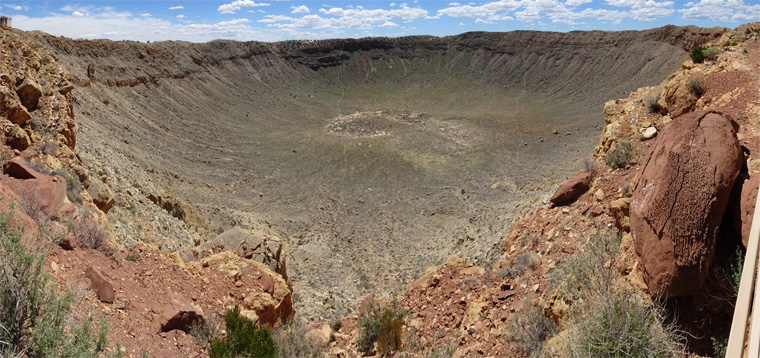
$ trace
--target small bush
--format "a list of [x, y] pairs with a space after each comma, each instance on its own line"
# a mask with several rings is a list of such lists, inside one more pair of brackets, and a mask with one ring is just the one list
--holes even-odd
[[647, 101], [647, 106], [650, 113], [658, 113], [661, 111], [661, 107], [658, 103], [660, 96], [660, 94], [656, 95], [658, 96], [652, 97]]
[[378, 351], [382, 354], [395, 352], [399, 350], [403, 347], [402, 336], [402, 330], [405, 313], [397, 309], [395, 302], [389, 307], [383, 308], [373, 303], [369, 312], [358, 319], [358, 324], [359, 334], [356, 342], [361, 352], [370, 352], [376, 341], [378, 344]]
[[687, 81], [687, 87], [695, 96], [700, 97], [704, 94], [705, 90], [704, 86], [704, 82], [699, 78], [692, 78]]
[[705, 59], [710, 60], [717, 60], [718, 56], [719, 55], [721, 51], [719, 48], [715, 47], [712, 47], [704, 49], [704, 53]]
[[385, 309], [381, 317], [381, 322], [377, 337], [378, 351], [381, 355], [392, 355], [396, 352], [400, 351], [403, 347], [403, 339], [402, 339], [404, 319], [404, 315], [397, 311], [389, 309]]
[[705, 56], [704, 52], [705, 48], [701, 46], [696, 46], [692, 51], [690, 55], [691, 58], [694, 63], [700, 63], [704, 62]]
[[583, 161], [583, 170], [584, 172], [595, 173], [598, 169], [598, 164], [593, 158], [585, 157]]
[[606, 164], [612, 168], [612, 169], [616, 169], [624, 167], [629, 164], [629, 163], [633, 157], [632, 144], [628, 141], [623, 141], [616, 144], [614, 149], [610, 150], [607, 154]]
[[548, 318], [542, 314], [541, 309], [535, 304], [526, 302], [524, 311], [513, 318], [509, 323], [507, 331], [505, 333], [507, 339], [513, 343], [518, 352], [528, 357], [539, 357], [544, 343], [547, 339], [557, 334], [559, 330], [554, 323]]
[[582, 299], [586, 296], [609, 291], [617, 274], [617, 253], [619, 249], [621, 239], [620, 234], [616, 236], [606, 232], [595, 232], [586, 243], [554, 270], [550, 274], [550, 279], [553, 287], [561, 288], [564, 295], [578, 299]]
[[105, 233], [99, 222], [97, 216], [88, 209], [85, 208], [82, 212], [79, 218], [74, 225], [73, 232], [76, 238], [80, 240], [83, 247], [85, 248], [99, 250], [107, 254], [112, 254], [111, 249], [105, 241]]
[[570, 337], [570, 351], [572, 357], [676, 357], [683, 353], [685, 345], [683, 339], [679, 337], [673, 327], [661, 325], [664, 320], [663, 311], [655, 306], [648, 305], [642, 298], [635, 294], [613, 291], [602, 295], [595, 295], [588, 304], [577, 323], [579, 328]]
[[277, 358], [323, 358], [325, 347], [306, 338], [306, 329], [301, 323], [292, 321], [273, 332], [273, 339], [277, 348]]
[[738, 42], [733, 42], [732, 41], [731, 46], [737, 46], [738, 44]]
[[235, 308], [228, 310], [225, 316], [226, 336], [223, 338], [218, 338], [212, 341], [210, 345], [209, 355], [213, 358], [218, 357], [222, 358], [247, 357], [274, 357], [276, 353], [276, 348], [271, 336], [271, 331], [266, 327], [261, 329], [257, 329], [254, 323], [240, 315], [239, 307], [237, 305]]
[[93, 317], [87, 317], [80, 323], [75, 323], [72, 316], [71, 305], [73, 294], [68, 290], [61, 296], [56, 286], [50, 283], [50, 276], [43, 270], [44, 260], [47, 255], [44, 243], [22, 243], [23, 229], [12, 225], [12, 213], [0, 214], [0, 356], [15, 357], [27, 356], [32, 357], [93, 357], [101, 355], [108, 342], [106, 337], [108, 330], [107, 322], [101, 319], [95, 328], [95, 321]]
[[71, 202], [81, 204], [82, 200], [80, 195], [82, 189], [78, 177], [72, 175], [65, 169], [61, 168], [54, 173], [58, 175], [65, 179], [67, 184], [67, 197]]
[[131, 253], [127, 255], [126, 256], [124, 259], [125, 261], [132, 262], [137, 262], [140, 258], [140, 254], [138, 253]]

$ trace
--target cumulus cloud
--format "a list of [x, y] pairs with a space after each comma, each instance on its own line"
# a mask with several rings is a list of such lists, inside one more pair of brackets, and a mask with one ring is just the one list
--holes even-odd
[[184, 9], [184, 6], [173, 6], [168, 8], [170, 9], [168, 10], [179, 10]]
[[686, 4], [684, 9], [678, 10], [681, 14], [683, 19], [689, 20], [706, 21], [746, 22], [755, 21], [760, 17], [760, 5], [756, 4], [747, 4], [742, 0], [701, 0], [697, 3], [691, 2]]
[[[448, 7], [438, 10], [437, 17], [444, 15], [456, 18], [472, 18], [481, 19], [479, 23], [515, 20], [526, 22], [533, 22], [543, 19], [549, 19], [553, 22], [573, 25], [578, 24], [577, 20], [586, 19], [619, 22], [623, 19], [628, 18], [640, 21], [652, 21], [670, 16], [675, 13], [674, 1], [638, 0], [603, 0], [610, 6], [620, 8], [610, 10], [592, 6], [582, 7], [586, 4], [593, 4], [593, 0], [500, 0], [477, 4], [458, 5], [460, 3], [450, 3]], [[742, 1], [740, 0], [701, 0], [706, 2], [715, 1]]]
[[98, 8], [90, 7], [86, 17], [77, 17], [73, 15], [54, 13], [41, 17], [31, 17], [17, 14], [14, 18], [14, 25], [23, 30], [39, 30], [53, 34], [74, 38], [107, 38], [115, 40], [155, 41], [168, 40], [180, 40], [196, 42], [204, 42], [216, 39], [251, 40], [272, 41], [280, 39], [279, 34], [252, 29], [249, 19], [237, 19], [207, 24], [194, 24], [176, 23], [169, 20], [143, 16], [133, 16], [127, 12], [116, 12], [109, 8]]
[[224, 14], [233, 14], [237, 11], [244, 7], [249, 7], [268, 6], [271, 4], [267, 3], [257, 3], [251, 0], [236, 0], [231, 3], [220, 5], [217, 10], [217, 11]]
[[85, 14], [79, 11], [73, 11], [72, 14], [72, 16], [77, 17], [82, 17], [86, 16]]
[[182, 14], [178, 15], [177, 14], [176, 18], [181, 19], [185, 18], [186, 17]]
[[410, 7], [406, 4], [400, 4], [398, 8], [386, 9], [366, 9], [362, 6], [350, 7], [328, 7], [319, 9], [319, 14], [310, 14], [298, 17], [279, 15], [267, 15], [257, 22], [265, 23], [267, 27], [271, 27], [295, 36], [326, 37], [337, 34], [342, 30], [351, 29], [370, 30], [376, 27], [385, 28], [401, 27], [394, 20], [409, 22], [428, 16], [428, 11], [418, 7]]
[[310, 10], [307, 6], [303, 5], [299, 6], [291, 6], [292, 9], [294, 9], [290, 12], [295, 14], [298, 13], [309, 13], [310, 11]]

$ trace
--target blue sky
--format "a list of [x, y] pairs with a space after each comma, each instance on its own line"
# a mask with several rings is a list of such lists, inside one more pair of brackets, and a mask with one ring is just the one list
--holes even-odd
[[647, 29], [668, 24], [735, 27], [743, 23], [760, 21], [760, 0], [701, 0], [687, 1], [627, 0], [511, 0], [489, 1], [432, 1], [428, 0], [394, 1], [268, 0], [79, 1], [0, 0], [0, 14], [12, 17], [14, 27], [24, 30], [37, 30], [73, 38], [107, 38], [117, 40], [127, 39], [140, 41], [177, 40], [204, 42], [219, 38], [239, 40], [274, 41], [292, 39], [311, 39], [378, 36], [433, 35], [442, 36], [471, 31], [543, 30], [550, 31]]

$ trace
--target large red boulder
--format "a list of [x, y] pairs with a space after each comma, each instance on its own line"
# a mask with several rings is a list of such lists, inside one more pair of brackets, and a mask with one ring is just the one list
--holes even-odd
[[65, 179], [57, 175], [50, 176], [40, 173], [24, 164], [17, 157], [3, 164], [3, 174], [0, 178], [1, 181], [17, 194], [17, 206], [27, 213], [30, 217], [54, 216], [61, 210], [66, 200], [66, 194], [67, 186]]
[[200, 323], [205, 319], [202, 311], [194, 306], [191, 301], [180, 294], [173, 294], [168, 301], [160, 311], [159, 315], [155, 317], [154, 324], [157, 332], [167, 332], [176, 329], [189, 332], [191, 327], [195, 324]]
[[734, 183], [741, 168], [743, 157], [736, 135], [736, 123], [715, 112], [703, 111], [689, 113], [679, 117], [664, 127], [641, 171], [640, 177], [635, 187], [630, 207], [630, 223], [636, 249], [650, 293], [665, 297], [672, 297], [692, 293], [702, 286], [707, 276], [714, 254], [718, 229], [725, 212]]
[[760, 184], [760, 172], [747, 179], [746, 174], [740, 175], [735, 186], [735, 195], [729, 209], [731, 215], [730, 222], [735, 232], [741, 236], [741, 241], [745, 248], [747, 247], [758, 192], [758, 188]]
[[591, 172], [585, 172], [576, 175], [560, 185], [560, 186], [549, 200], [555, 204], [560, 204], [574, 200], [587, 191], [593, 176]]

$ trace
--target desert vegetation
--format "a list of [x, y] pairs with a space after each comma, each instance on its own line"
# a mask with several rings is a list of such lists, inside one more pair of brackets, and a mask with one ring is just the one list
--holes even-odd
[[24, 239], [24, 228], [13, 224], [12, 210], [7, 213], [0, 213], [0, 356], [7, 357], [91, 357], [102, 356], [108, 343], [107, 335], [109, 327], [105, 320], [72, 311], [72, 304], [75, 298], [81, 299], [68, 290], [60, 288], [51, 283], [51, 278], [43, 266], [51, 243], [43, 237], [31, 242]]

